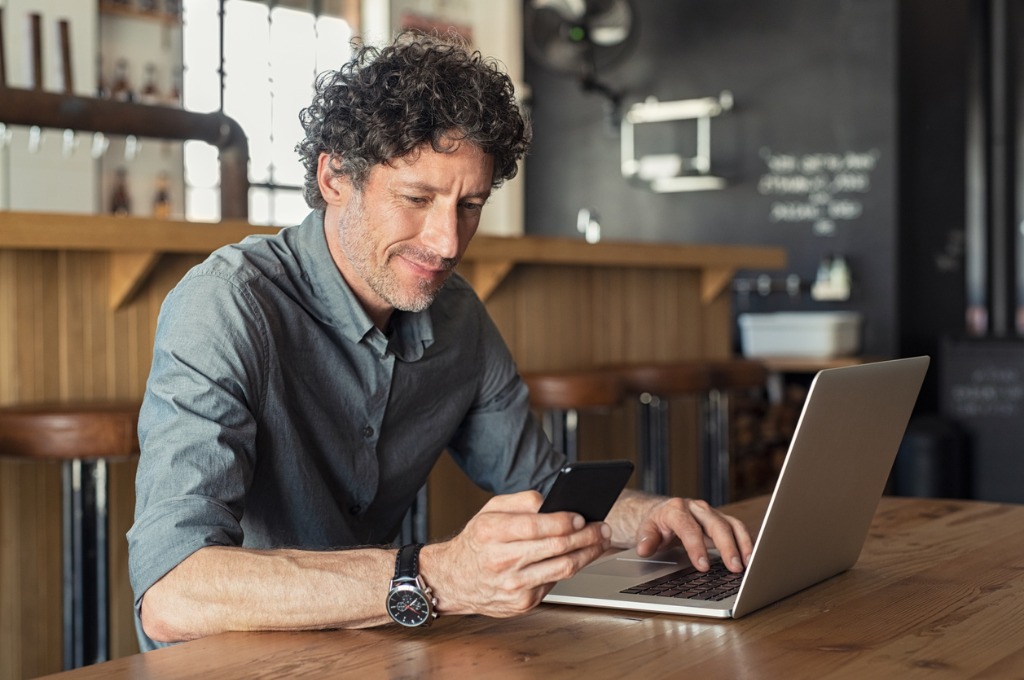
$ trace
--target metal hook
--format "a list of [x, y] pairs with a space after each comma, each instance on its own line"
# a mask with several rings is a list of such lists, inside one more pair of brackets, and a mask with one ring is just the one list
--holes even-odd
[[29, 152], [34, 154], [40, 151], [42, 143], [42, 131], [40, 127], [35, 125], [30, 127], [28, 142], [28, 148]]
[[78, 146], [78, 141], [75, 130], [69, 129], [65, 129], [63, 133], [62, 148], [62, 155], [65, 157], [70, 157]]
[[138, 139], [135, 135], [128, 135], [125, 140], [125, 146], [124, 155], [126, 161], [132, 161], [137, 157], [140, 145]]
[[110, 143], [108, 138], [102, 132], [97, 132], [93, 134], [91, 150], [91, 155], [93, 159], [100, 159], [106, 152]]

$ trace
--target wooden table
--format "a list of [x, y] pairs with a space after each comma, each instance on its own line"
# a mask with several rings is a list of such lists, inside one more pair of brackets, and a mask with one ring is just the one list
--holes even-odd
[[[389, 627], [360, 631], [225, 634], [62, 674], [60, 678], [252, 678], [361, 676], [366, 677], [659, 678], [913, 678], [918, 677], [995, 678], [1020, 677], [1024, 662], [1024, 506], [960, 501], [883, 498], [860, 560], [852, 570], [742, 619], [723, 621], [546, 605], [521, 618], [501, 620], [474, 617], [441, 619], [430, 629], [412, 632]], [[728, 506], [731, 513], [756, 523], [764, 510], [765, 497]]]

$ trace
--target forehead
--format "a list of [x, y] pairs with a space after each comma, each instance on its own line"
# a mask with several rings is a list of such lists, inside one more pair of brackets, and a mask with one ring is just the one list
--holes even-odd
[[469, 142], [445, 138], [442, 142], [443, 151], [435, 151], [429, 143], [425, 143], [404, 156], [393, 159], [389, 162], [374, 167], [371, 175], [386, 176], [397, 181], [427, 182], [431, 184], [447, 185], [455, 183], [479, 193], [489, 191], [492, 183], [494, 162], [493, 156], [483, 151], [479, 146]]

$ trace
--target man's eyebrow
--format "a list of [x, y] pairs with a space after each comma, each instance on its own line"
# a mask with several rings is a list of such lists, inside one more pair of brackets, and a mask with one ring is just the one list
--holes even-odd
[[[396, 188], [403, 190], [415, 190], [422, 191], [426, 193], [440, 193], [440, 188], [426, 182], [418, 181], [410, 181], [404, 182], [400, 181], [396, 183]], [[492, 192], [490, 188], [480, 192], [471, 193], [460, 197], [462, 199], [481, 199], [485, 201], [489, 198]]]

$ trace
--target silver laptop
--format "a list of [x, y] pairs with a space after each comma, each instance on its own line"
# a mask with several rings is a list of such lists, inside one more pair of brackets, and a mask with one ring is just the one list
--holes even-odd
[[642, 559], [633, 549], [602, 557], [571, 578], [556, 584], [544, 602], [722, 618], [740, 617], [851, 568], [858, 558], [928, 368], [929, 357], [916, 357], [819, 371], [812, 383], [745, 573], [724, 585], [679, 583], [694, 571], [682, 548], [672, 548]]

